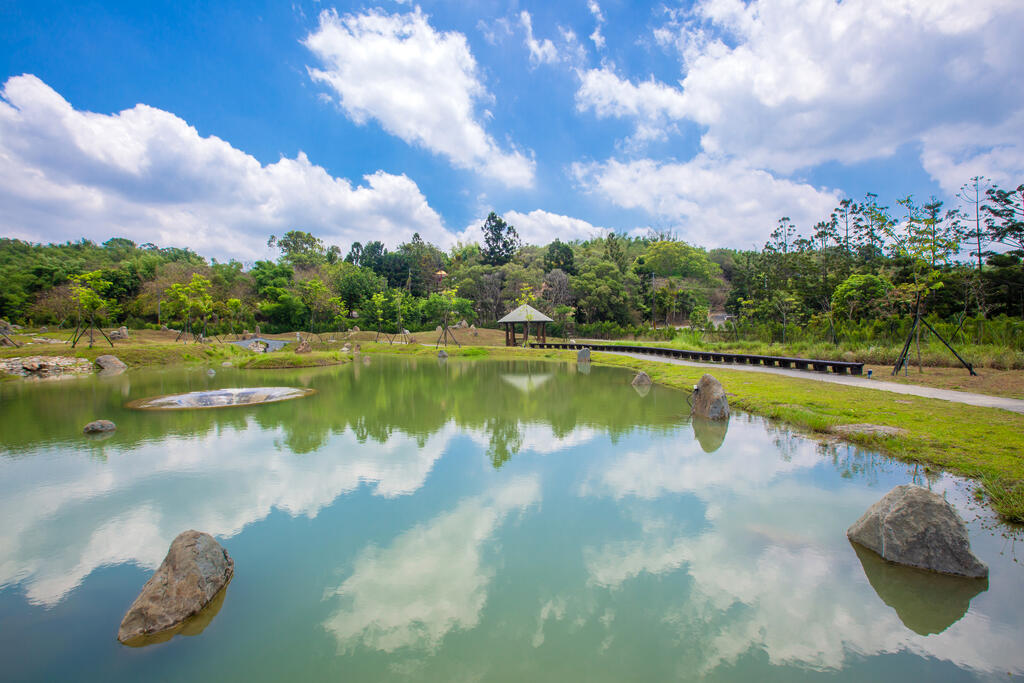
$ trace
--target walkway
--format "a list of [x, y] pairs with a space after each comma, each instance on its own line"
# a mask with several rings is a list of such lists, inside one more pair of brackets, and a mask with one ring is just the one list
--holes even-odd
[[996, 408], [1024, 414], [1024, 400], [914, 385], [910, 385], [846, 375], [820, 373], [771, 367], [743, 365], [725, 365], [718, 363], [704, 363], [636, 353], [599, 351], [606, 353], [634, 358], [640, 360], [667, 363], [691, 367], [721, 369], [730, 371], [767, 373], [802, 379], [887, 391], [896, 393], [943, 400], [975, 406]]

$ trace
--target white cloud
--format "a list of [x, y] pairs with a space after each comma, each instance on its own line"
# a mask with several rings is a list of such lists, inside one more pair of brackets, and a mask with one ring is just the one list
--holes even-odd
[[477, 104], [492, 99], [479, 77], [477, 65], [463, 34], [456, 32], [437, 32], [418, 7], [410, 14], [388, 14], [379, 10], [357, 15], [340, 16], [334, 11], [323, 11], [318, 29], [302, 41], [323, 63], [323, 69], [308, 68], [311, 78], [330, 87], [338, 95], [341, 108], [358, 125], [375, 118], [388, 133], [446, 157], [457, 167], [475, 170], [513, 188], [533, 185], [535, 162], [516, 149], [505, 153], [480, 123], [487, 113], [477, 113]]
[[605, 45], [605, 39], [601, 32], [605, 19], [598, 3], [594, 0], [588, 0], [587, 5], [589, 10], [595, 19], [596, 25], [594, 30], [589, 37], [597, 49], [603, 49]]
[[743, 158], [750, 166], [787, 173], [831, 160], [849, 163], [888, 156], [904, 145], [921, 145], [923, 166], [949, 191], [973, 175], [1015, 175], [1021, 172], [1020, 122], [1024, 106], [1024, 74], [1018, 69], [1024, 6], [1015, 0], [983, 0], [976, 2], [913, 0], [868, 0], [853, 3], [830, 0], [706, 0], [654, 32], [657, 41], [677, 48], [684, 66], [680, 86], [649, 82], [633, 86], [603, 69], [586, 72], [578, 99], [581, 108], [591, 108], [599, 115], [635, 118], [640, 139], [657, 136], [645, 127], [670, 131], [672, 121], [687, 120], [706, 127], [701, 142], [704, 152]]
[[387, 653], [406, 647], [434, 651], [450, 631], [470, 629], [478, 625], [494, 570], [484, 565], [484, 547], [510, 513], [537, 503], [540, 499], [540, 485], [535, 476], [511, 480], [492, 493], [466, 499], [453, 509], [400, 535], [385, 550], [369, 545], [356, 559], [354, 571], [334, 592], [348, 603], [325, 621], [325, 628], [333, 634], [344, 651], [361, 644]]
[[577, 110], [583, 112], [591, 109], [600, 118], [614, 117], [634, 119], [636, 127], [632, 142], [642, 142], [664, 138], [667, 133], [675, 130], [675, 121], [683, 119], [687, 114], [684, 96], [679, 90], [651, 79], [638, 84], [634, 84], [619, 77], [611, 65], [606, 65], [598, 69], [591, 69], [580, 73], [581, 84], [576, 94]]
[[[583, 240], [606, 235], [611, 229], [594, 225], [582, 219], [536, 209], [526, 214], [516, 211], [509, 211], [500, 215], [504, 220], [515, 228], [523, 244], [546, 245], [556, 238], [566, 241], [579, 239]], [[485, 220], [485, 216], [471, 222], [458, 236], [458, 240], [464, 243], [483, 243], [483, 236], [481, 228]]]
[[612, 160], [603, 163], [575, 164], [571, 171], [584, 188], [600, 195], [620, 207], [641, 210], [674, 222], [683, 239], [704, 245], [748, 248], [763, 241], [766, 231], [782, 216], [790, 216], [799, 227], [806, 228], [829, 214], [839, 201], [839, 195], [831, 190], [815, 188], [808, 184], [779, 178], [766, 171], [752, 168], [737, 160], [721, 160], [702, 154], [687, 162], [677, 163], [646, 159], [624, 162]]
[[116, 234], [165, 246], [189, 247], [206, 255], [252, 259], [266, 256], [266, 237], [296, 228], [312, 231], [329, 243], [344, 245], [371, 232], [392, 245], [408, 239], [417, 230], [424, 239], [444, 243], [451, 237], [412, 179], [379, 171], [364, 177], [365, 185], [355, 186], [312, 163], [304, 153], [266, 165], [219, 138], [201, 136], [196, 129], [174, 114], [142, 104], [113, 115], [79, 111], [34, 75], [11, 77], [4, 85], [0, 107], [0, 231], [7, 235], [35, 241], [77, 240], [83, 237], [102, 241]]
[[525, 43], [529, 51], [530, 61], [533, 65], [558, 62], [559, 57], [558, 52], [553, 42], [549, 39], [544, 39], [539, 41], [534, 37], [533, 32], [531, 15], [528, 11], [524, 10], [520, 12], [520, 22], [525, 32]]

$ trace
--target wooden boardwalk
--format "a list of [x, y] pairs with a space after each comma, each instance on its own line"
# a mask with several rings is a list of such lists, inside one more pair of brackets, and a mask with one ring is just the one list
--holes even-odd
[[732, 364], [755, 365], [813, 371], [840, 374], [863, 375], [863, 363], [842, 361], [811, 359], [794, 357], [768, 356], [710, 351], [699, 351], [662, 347], [614, 344], [530, 342], [531, 348], [579, 350], [585, 348], [600, 352], [601, 351], [652, 355], [693, 361]]

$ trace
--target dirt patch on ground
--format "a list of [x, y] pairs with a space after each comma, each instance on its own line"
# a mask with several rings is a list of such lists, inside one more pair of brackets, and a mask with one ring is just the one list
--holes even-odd
[[894, 436], [900, 436], [908, 434], [908, 431], [900, 428], [890, 426], [864, 423], [838, 425], [831, 428], [832, 433], [840, 435], [850, 435], [854, 434], [861, 435]]

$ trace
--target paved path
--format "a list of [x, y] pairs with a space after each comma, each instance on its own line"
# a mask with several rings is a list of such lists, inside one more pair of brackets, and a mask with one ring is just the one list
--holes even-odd
[[716, 363], [705, 363], [637, 353], [601, 351], [595, 348], [594, 352], [606, 353], [644, 360], [701, 368], [719, 368], [732, 371], [769, 373], [802, 379], [846, 385], [943, 400], [976, 406], [997, 408], [1024, 414], [1024, 400], [914, 385], [903, 384], [872, 379], [866, 377], [813, 372], [772, 367]]

